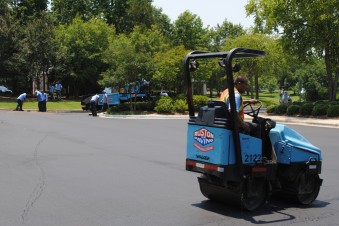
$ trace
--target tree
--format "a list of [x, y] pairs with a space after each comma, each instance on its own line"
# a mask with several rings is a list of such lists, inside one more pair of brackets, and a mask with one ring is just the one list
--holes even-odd
[[15, 15], [16, 13], [16, 18], [22, 19], [22, 22], [24, 22], [28, 19], [30, 19], [40, 17], [41, 13], [46, 12], [47, 8], [48, 0], [13, 0], [15, 1], [11, 1], [11, 5], [13, 8]]
[[88, 21], [92, 18], [104, 19], [109, 25], [114, 25], [116, 29], [117, 34], [124, 33], [129, 33], [133, 31], [134, 26], [138, 25], [138, 26], [142, 25], [148, 28], [154, 23], [153, 18], [153, 8], [151, 4], [152, 0], [54, 0], [52, 3], [52, 11], [61, 23], [62, 24], [70, 24], [77, 15], [84, 21]]
[[337, 0], [273, 0], [251, 0], [246, 7], [247, 13], [253, 15], [255, 19], [256, 28], [261, 31], [269, 33], [272, 32], [280, 32], [284, 46], [287, 50], [297, 55], [302, 59], [306, 60], [308, 57], [312, 57], [316, 54], [325, 61], [328, 82], [328, 96], [329, 100], [335, 100], [339, 75], [339, 15], [338, 17], [339, 6]]
[[[124, 87], [127, 85], [133, 86], [143, 78], [147, 80], [152, 77], [154, 70], [153, 54], [159, 48], [163, 48], [158, 45], [163, 42], [159, 40], [163, 39], [160, 32], [155, 29], [144, 29], [140, 27], [135, 27], [134, 31], [129, 35], [121, 34], [116, 38], [112, 40], [103, 57], [103, 60], [108, 66], [107, 70], [102, 73], [103, 78], [99, 81], [101, 85], [115, 87], [115, 86]], [[131, 110], [135, 110], [136, 106], [135, 101], [130, 100]], [[125, 91], [131, 93], [131, 89]]]
[[229, 38], [234, 38], [245, 34], [245, 32], [242, 27], [241, 25], [236, 25], [226, 20], [220, 25], [218, 23], [217, 26], [210, 31], [211, 35], [212, 47], [212, 51], [220, 51], [220, 49]]
[[72, 20], [77, 16], [83, 20], [83, 21], [87, 21], [91, 18], [93, 17], [93, 13], [92, 9], [91, 0], [53, 0], [51, 4], [51, 8], [52, 12], [57, 19], [57, 21], [61, 24], [68, 24], [72, 23]]
[[[56, 48], [54, 28], [52, 25], [52, 20], [46, 15], [39, 18], [32, 20], [25, 28], [25, 38], [21, 41], [22, 47], [21, 53], [22, 52], [26, 61], [29, 66], [29, 79], [37, 81], [38, 87], [36, 88], [44, 90], [46, 81], [46, 76], [50, 67], [52, 66], [52, 62], [55, 58], [56, 52]], [[42, 77], [43, 84], [38, 83]]]
[[127, 13], [129, 25], [129, 30], [125, 30], [128, 32], [131, 32], [135, 26], [144, 26], [149, 29], [150, 29], [152, 24], [154, 24], [153, 15], [153, 13], [152, 0], [128, 0], [129, 2], [129, 8], [127, 9]]
[[162, 12], [162, 9], [159, 9], [155, 7], [153, 9], [153, 16], [154, 24], [160, 29], [164, 36], [168, 38], [172, 38], [173, 34], [173, 26], [168, 16]]
[[266, 52], [266, 56], [264, 57], [239, 60], [239, 62], [242, 66], [240, 73], [247, 75], [250, 82], [250, 86], [251, 96], [253, 99], [253, 92], [255, 92], [255, 98], [259, 100], [259, 78], [261, 77], [266, 80], [268, 80], [274, 77], [279, 79], [288, 69], [287, 58], [283, 51], [278, 38], [266, 35], [260, 34], [249, 34], [241, 36], [234, 39], [229, 39], [225, 44], [224, 49], [229, 50], [236, 47], [242, 47], [263, 50]]
[[56, 32], [59, 44], [59, 49], [58, 53], [59, 57], [58, 64], [55, 69], [58, 73], [58, 77], [72, 90], [74, 95], [76, 96], [80, 93], [86, 93], [93, 92], [93, 90], [97, 91], [99, 87], [97, 82], [100, 78], [101, 73], [107, 69], [107, 65], [102, 60], [103, 54], [109, 46], [110, 41], [109, 40], [115, 37], [115, 32], [114, 27], [110, 27], [103, 21], [96, 19], [92, 19], [87, 22], [83, 22], [80, 18], [75, 18], [73, 23], [67, 26], [61, 26], [56, 29]]
[[188, 52], [183, 45], [172, 48], [165, 52], [158, 52], [155, 56], [156, 71], [155, 72], [152, 80], [157, 83], [160, 84], [161, 88], [168, 90], [180, 91], [181, 83], [183, 81], [182, 74], [183, 66], [182, 66], [184, 58]]
[[1, 1], [0, 2], [0, 15], [2, 16], [6, 14], [7, 12], [8, 14], [10, 10], [9, 5], [10, 7], [10, 0], [3, 0]]
[[324, 89], [328, 86], [328, 82], [325, 75], [323, 74], [326, 74], [326, 69], [323, 61], [322, 61], [315, 59], [313, 61], [306, 64], [305, 63], [298, 69], [297, 69], [295, 73], [296, 77], [298, 77], [301, 82], [302, 86], [305, 90], [306, 91], [305, 96], [305, 100], [308, 101], [316, 101], [325, 97], [326, 92]]
[[184, 45], [185, 49], [196, 50], [205, 50], [208, 45], [208, 30], [203, 28], [203, 24], [201, 18], [194, 14], [188, 11], [182, 13], [174, 23], [174, 29], [173, 27], [174, 35], [174, 46]]
[[[24, 29], [16, 19], [15, 21], [12, 15], [11, 16], [11, 11], [7, 4], [2, 4], [6, 2], [1, 2], [1, 7], [0, 11], [4, 12], [0, 16], [0, 79], [1, 83], [9, 85], [14, 92], [17, 92], [18, 89], [22, 89], [27, 88], [27, 84], [18, 84], [26, 81], [27, 69], [28, 68], [25, 61], [25, 58], [22, 54], [22, 49], [21, 44], [24, 37]], [[24, 90], [28, 92], [29, 88]]]

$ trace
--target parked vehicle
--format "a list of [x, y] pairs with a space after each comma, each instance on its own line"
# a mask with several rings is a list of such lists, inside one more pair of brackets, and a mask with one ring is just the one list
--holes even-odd
[[[107, 86], [104, 90], [108, 97], [108, 105], [110, 106], [119, 105], [120, 103], [127, 102], [136, 98], [137, 101], [149, 101], [152, 99], [149, 92], [147, 92], [147, 88], [149, 84], [150, 83], [143, 79], [134, 86], [132, 86], [126, 85], [122, 91], [123, 92], [112, 92], [112, 88], [108, 87]], [[95, 94], [88, 94], [90, 95], [86, 95], [82, 96], [81, 101], [82, 109], [85, 110], [89, 110], [90, 108], [90, 103], [91, 97]], [[100, 98], [97, 107], [100, 109], [103, 103], [101, 102], [103, 94], [98, 94]]]
[[[239, 132], [238, 120], [234, 120], [237, 113], [235, 107], [233, 72], [241, 70], [239, 66], [233, 66], [233, 61], [240, 59], [264, 57], [265, 51], [242, 48], [235, 48], [228, 52], [203, 52], [197, 51], [189, 53], [184, 60], [184, 76], [187, 89], [187, 99], [189, 111], [189, 118], [187, 134], [186, 161], [186, 170], [202, 174], [198, 179], [201, 192], [207, 198], [214, 201], [222, 201], [229, 204], [236, 204], [245, 210], [253, 211], [258, 208], [273, 194], [283, 195], [304, 205], [309, 205], [317, 198], [323, 180], [318, 176], [321, 172], [322, 162], [321, 150], [314, 146], [299, 133], [285, 125], [279, 124], [268, 118], [258, 117], [261, 106], [261, 102], [257, 107], [249, 104], [246, 113], [253, 118], [252, 122], [261, 128], [261, 134], [259, 138]], [[228, 85], [231, 110], [222, 101], [210, 101], [206, 106], [202, 107], [196, 115], [193, 103], [192, 84], [190, 72], [198, 70], [198, 60], [210, 59], [213, 58], [219, 59], [219, 64], [225, 72]]]
[[0, 95], [3, 94], [12, 94], [13, 93], [12, 90], [11, 90], [4, 86], [0, 86]]

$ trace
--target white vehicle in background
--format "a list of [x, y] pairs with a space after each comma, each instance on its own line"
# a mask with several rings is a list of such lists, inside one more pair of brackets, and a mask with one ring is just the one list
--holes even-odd
[[0, 86], [0, 95], [5, 94], [12, 94], [13, 93], [11, 89], [10, 91], [7, 87], [3, 86]]

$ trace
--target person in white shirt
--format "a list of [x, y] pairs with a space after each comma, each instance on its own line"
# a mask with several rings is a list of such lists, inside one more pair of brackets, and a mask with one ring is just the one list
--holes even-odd
[[24, 93], [20, 95], [19, 96], [17, 99], [17, 104], [18, 102], [16, 109], [14, 110], [19, 111], [23, 111], [22, 107], [23, 103], [26, 98], [27, 94], [25, 93]]
[[101, 102], [103, 103], [102, 110], [100, 111], [105, 112], [108, 108], [108, 98], [107, 94], [105, 90], [103, 90], [103, 97]]
[[56, 98], [57, 100], [61, 100], [61, 93], [62, 87], [63, 87], [61, 83], [57, 82], [56, 83], [55, 88], [56, 94]]
[[96, 95], [92, 96], [90, 103], [92, 115], [93, 117], [96, 116], [97, 116], [97, 106], [99, 98], [99, 95], [98, 94], [94, 94]]

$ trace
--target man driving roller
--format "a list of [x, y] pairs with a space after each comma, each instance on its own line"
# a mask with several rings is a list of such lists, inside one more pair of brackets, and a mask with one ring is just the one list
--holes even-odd
[[[245, 104], [249, 103], [254, 104], [258, 102], [256, 99], [244, 100], [242, 98], [241, 94], [245, 93], [246, 90], [248, 85], [248, 79], [244, 76], [240, 75], [235, 79], [234, 86], [235, 101], [236, 107], [238, 124], [241, 130], [242, 129], [246, 134], [251, 134], [249, 133], [253, 132], [257, 133], [258, 129], [257, 129], [255, 124], [250, 123], [244, 121], [244, 104]], [[225, 102], [228, 107], [228, 110], [230, 110], [229, 92], [228, 88], [222, 92], [220, 96], [220, 100]]]

